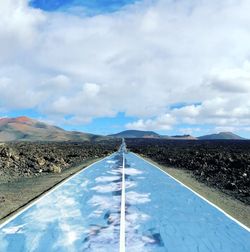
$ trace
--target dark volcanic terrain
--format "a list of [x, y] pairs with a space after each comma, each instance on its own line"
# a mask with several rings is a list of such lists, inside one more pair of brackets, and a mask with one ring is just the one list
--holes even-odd
[[103, 157], [117, 150], [117, 149], [120, 144], [120, 140], [111, 140], [109, 141], [87, 142], [76, 143], [64, 142], [43, 143], [33, 142], [19, 142], [5, 143], [0, 145], [0, 183], [10, 182], [22, 177], [34, 177], [42, 174], [55, 173], [59, 173], [68, 168], [79, 164], [87, 159], [91, 159]]
[[0, 143], [0, 223], [20, 209], [39, 197], [44, 193], [48, 191], [66, 179], [99, 159], [112, 153], [117, 150], [121, 142], [119, 139], [115, 139], [107, 141], [71, 142], [18, 142]]
[[198, 180], [208, 185], [216, 188], [247, 204], [250, 204], [250, 141], [233, 140], [189, 141], [184, 140], [180, 141], [176, 141], [156, 139], [126, 139], [126, 142], [129, 149], [134, 152], [145, 156], [163, 165], [191, 171], [193, 175]]

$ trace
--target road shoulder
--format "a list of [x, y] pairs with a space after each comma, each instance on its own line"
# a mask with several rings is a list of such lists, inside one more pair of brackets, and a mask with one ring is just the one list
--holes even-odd
[[142, 155], [139, 155], [146, 160], [150, 162], [169, 174], [202, 196], [217, 206], [237, 220], [246, 226], [250, 228], [250, 206], [245, 204], [238, 200], [234, 199], [230, 196], [216, 189], [210, 187], [196, 180], [190, 171], [182, 169], [173, 168], [166, 166], [161, 165], [150, 159]]
[[99, 160], [104, 159], [102, 158], [95, 158], [86, 160], [81, 164], [77, 166], [69, 168], [58, 174], [47, 174], [42, 176], [29, 178], [24, 178], [13, 182], [0, 184], [0, 193], [1, 191], [0, 200], [0, 225], [6, 221], [14, 215], [28, 206], [48, 192], [78, 172], [84, 169]]

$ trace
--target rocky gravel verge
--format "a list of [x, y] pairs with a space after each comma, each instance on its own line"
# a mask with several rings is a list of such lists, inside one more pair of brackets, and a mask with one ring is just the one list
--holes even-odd
[[111, 140], [107, 141], [74, 143], [42, 143], [20, 142], [1, 144], [0, 147], [0, 183], [12, 182], [23, 177], [35, 177], [43, 174], [56, 173], [60, 173], [67, 168], [75, 166], [87, 159], [103, 157], [117, 150], [120, 144], [120, 140]]
[[150, 158], [160, 164], [181, 169], [192, 171], [193, 176], [198, 180], [212, 187], [214, 187], [238, 199], [247, 204], [250, 204], [250, 141], [231, 140], [221, 141], [214, 140], [210, 141], [178, 141], [151, 139], [126, 139], [127, 146], [132, 151]]

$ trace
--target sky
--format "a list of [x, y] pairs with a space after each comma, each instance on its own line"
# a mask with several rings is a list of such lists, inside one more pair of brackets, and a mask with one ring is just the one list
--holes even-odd
[[196, 136], [223, 131], [231, 131], [250, 139], [250, 0], [78, 0], [0, 0], [0, 117], [14, 117], [24, 115], [71, 130], [76, 130], [101, 134], [107, 134], [129, 129], [152, 130], [165, 135], [191, 134]]

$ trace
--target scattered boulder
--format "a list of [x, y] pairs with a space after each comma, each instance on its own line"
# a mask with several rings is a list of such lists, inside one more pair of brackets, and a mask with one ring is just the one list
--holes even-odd
[[37, 160], [36, 160], [39, 166], [41, 166], [41, 167], [45, 165], [46, 162], [44, 158], [37, 158]]
[[54, 173], [61, 173], [62, 170], [61, 167], [54, 164], [51, 164], [50, 169], [51, 172]]

